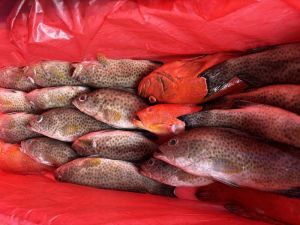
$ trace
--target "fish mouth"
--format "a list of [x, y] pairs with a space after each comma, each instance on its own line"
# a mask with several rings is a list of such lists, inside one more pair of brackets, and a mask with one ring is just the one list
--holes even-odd
[[158, 149], [153, 155], [154, 158], [161, 160], [165, 162], [170, 163], [170, 160], [164, 155], [162, 151]]

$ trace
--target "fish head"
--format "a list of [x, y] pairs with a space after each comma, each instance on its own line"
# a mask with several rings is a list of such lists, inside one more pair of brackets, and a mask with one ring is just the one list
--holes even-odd
[[177, 118], [178, 117], [187, 114], [199, 111], [201, 110], [201, 107], [195, 105], [183, 104], [159, 104], [157, 105], [148, 107], [136, 113], [136, 118], [132, 122], [138, 127], [147, 130], [158, 135], [167, 136], [172, 136], [181, 133], [185, 130], [185, 123]]
[[169, 165], [164, 162], [160, 160], [153, 158], [151, 158], [146, 161], [140, 166], [141, 170], [140, 172], [144, 175], [150, 178], [155, 178], [161, 180], [166, 176], [166, 173], [164, 173], [166, 165]]
[[138, 87], [138, 94], [143, 97], [147, 98], [150, 103], [163, 102], [169, 101], [174, 98], [176, 98], [177, 93], [176, 90], [177, 83], [175, 78], [171, 75], [165, 72], [160, 68], [158, 68], [158, 69], [154, 71], [147, 76], [142, 79]]
[[72, 102], [75, 107], [84, 112], [88, 114], [89, 115], [95, 115], [97, 111], [98, 107], [95, 107], [96, 104], [94, 99], [93, 96], [87, 93], [83, 93], [79, 95], [78, 95]]
[[45, 114], [41, 114], [43, 115], [38, 115], [34, 116], [31, 118], [27, 127], [31, 130], [35, 132], [40, 133], [45, 135], [54, 133], [57, 125], [57, 123], [52, 117]]
[[72, 65], [74, 69], [72, 74], [71, 72], [71, 77], [76, 80], [81, 81], [79, 82], [85, 83], [87, 82], [87, 78], [88, 74], [92, 73], [92, 65], [91, 67], [90, 63], [84, 62], [80, 63], [73, 63]]
[[184, 164], [184, 165], [189, 162], [187, 147], [188, 149], [188, 142], [183, 138], [179, 138], [181, 137], [177, 136], [170, 139], [159, 147], [159, 151], [153, 154], [155, 158], [166, 162], [172, 165], [176, 166]]

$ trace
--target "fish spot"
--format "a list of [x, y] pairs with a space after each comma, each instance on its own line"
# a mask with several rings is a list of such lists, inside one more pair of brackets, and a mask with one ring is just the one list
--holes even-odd
[[72, 124], [68, 124], [64, 126], [62, 130], [63, 130], [63, 134], [66, 135], [73, 135], [77, 132], [79, 131], [80, 127], [78, 125]]

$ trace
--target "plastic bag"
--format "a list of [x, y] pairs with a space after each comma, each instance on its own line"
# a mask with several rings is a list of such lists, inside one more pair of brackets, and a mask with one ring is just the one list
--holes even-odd
[[[0, 2], [0, 67], [12, 65], [23, 66], [41, 60], [61, 59], [59, 60], [77, 61], [94, 59], [97, 53], [101, 53], [109, 57], [147, 59], [167, 61], [198, 55], [223, 51], [244, 50], [261, 46], [300, 41], [300, 2], [296, 0], [213, 0], [183, 1], [169, 0], [165, 1], [103, 0], [99, 1], [89, 0], [84, 1], [74, 0], [22, 0], [18, 1], [4, 0]], [[264, 224], [237, 217], [228, 213], [220, 206], [211, 205], [196, 201], [188, 201], [141, 194], [101, 190], [69, 184], [60, 184], [43, 177], [33, 176], [22, 176], [0, 173], [0, 221], [9, 224], [86, 224], [173, 224]]]

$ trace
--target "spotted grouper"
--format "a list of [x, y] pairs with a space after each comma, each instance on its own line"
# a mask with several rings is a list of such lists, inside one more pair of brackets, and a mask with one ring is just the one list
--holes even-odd
[[112, 128], [106, 124], [96, 120], [93, 118], [75, 109], [63, 108], [57, 108], [48, 111], [30, 120], [29, 127], [31, 130], [49, 137], [52, 138], [63, 141], [70, 142], [85, 134], [92, 132]]
[[30, 80], [33, 85], [36, 85], [42, 87], [61, 86], [65, 86], [80, 85], [81, 83], [71, 77], [71, 75], [73, 72], [74, 68], [70, 62], [61, 61], [55, 60], [57, 61], [42, 61], [38, 63], [31, 65], [28, 66], [24, 68], [24, 75]]
[[254, 135], [275, 141], [295, 146], [296, 147], [300, 147], [300, 116], [296, 114], [276, 107], [260, 104], [254, 104], [246, 102], [237, 102], [236, 105], [240, 104], [242, 108], [232, 109], [219, 109], [203, 111], [180, 117], [185, 123], [187, 128], [192, 128], [204, 126], [220, 127], [224, 127], [238, 129]]
[[73, 99], [78, 95], [83, 93], [87, 93], [90, 89], [86, 87], [76, 86], [63, 86], [61, 87], [53, 87], [37, 89], [27, 94], [26, 97], [30, 103], [35, 109], [40, 111], [55, 108], [66, 107], [66, 108], [70, 107], [74, 107], [72, 103]]
[[22, 141], [21, 144], [21, 151], [26, 154], [39, 163], [51, 166], [58, 167], [78, 157], [78, 156], [68, 143], [63, 142], [53, 139], [46, 137], [37, 137], [39, 138], [34, 138]]
[[229, 95], [222, 98], [217, 99], [217, 100], [206, 105], [205, 108], [209, 109], [224, 108], [230, 108], [234, 106], [234, 102], [237, 100], [247, 101], [251, 102], [258, 103], [275, 106], [281, 108], [282, 108], [295, 113], [300, 114], [300, 85], [285, 84], [287, 85], [272, 85], [263, 87], [253, 90], [246, 92]]
[[174, 188], [170, 186], [160, 183], [142, 175], [138, 172], [138, 168], [132, 163], [123, 161], [99, 158], [80, 158], [72, 161], [58, 168], [55, 172], [55, 176], [58, 181], [69, 182], [84, 185], [90, 186], [98, 188], [119, 190], [137, 192], [157, 194], [160, 195], [173, 196]]
[[24, 71], [23, 68], [15, 67], [5, 67], [0, 69], [0, 87], [10, 89], [12, 89], [24, 91], [30, 91], [36, 88], [37, 88], [36, 84], [32, 82], [32, 80], [28, 78], [28, 77], [24, 75]]
[[35, 116], [37, 115], [20, 112], [18, 113], [14, 113], [4, 114], [0, 115], [0, 139], [6, 142], [11, 143], [17, 143], [23, 140], [34, 137], [41, 136], [40, 134], [33, 131], [28, 128], [29, 121], [34, 118], [37, 117]]
[[147, 107], [147, 104], [139, 97], [131, 93], [122, 90], [110, 89], [99, 89], [93, 92], [79, 95], [72, 103], [81, 111], [97, 119], [114, 127], [118, 128], [122, 128], [133, 129], [138, 127], [133, 124], [133, 119], [138, 111], [142, 109]]
[[31, 105], [26, 97], [26, 93], [25, 92], [11, 89], [8, 89], [0, 88], [0, 112], [4, 113], [17, 112], [26, 112], [30, 113], [35, 111], [34, 107]]
[[86, 156], [96, 155], [100, 157], [114, 159], [129, 161], [140, 161], [150, 157], [158, 147], [157, 145], [140, 132], [116, 130], [104, 131], [90, 133], [79, 138], [73, 143], [72, 147], [76, 150], [79, 155]]
[[104, 56], [100, 56], [97, 61], [85, 62], [74, 64], [75, 69], [71, 77], [86, 85], [91, 87], [98, 88], [117, 88], [121, 87], [126, 88], [135, 88], [143, 77], [151, 72], [155, 69], [159, 67], [160, 64], [145, 60], [119, 59], [120, 60], [113, 59], [109, 59]]
[[294, 194], [299, 195], [300, 179], [300, 157], [296, 157], [288, 151], [284, 151], [272, 145], [267, 144], [259, 139], [254, 138], [246, 134], [236, 130], [225, 128], [216, 128], [204, 127], [202, 128], [196, 128], [171, 139], [166, 143], [160, 146], [160, 151], [153, 156], [156, 158], [162, 160], [178, 167], [189, 173], [200, 176], [210, 176], [217, 180], [230, 185], [248, 187], [265, 191], [284, 192], [284, 191], [290, 195]]

